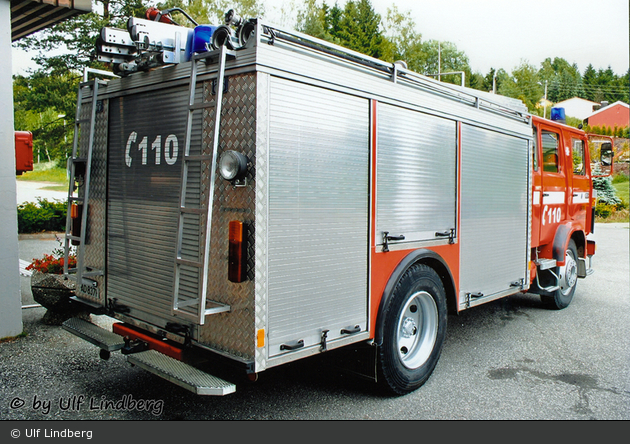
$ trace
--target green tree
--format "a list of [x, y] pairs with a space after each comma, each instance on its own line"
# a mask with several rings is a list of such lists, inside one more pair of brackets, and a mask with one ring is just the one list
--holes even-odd
[[321, 7], [317, 5], [317, 0], [305, 0], [303, 8], [298, 11], [296, 28], [300, 31], [314, 37], [336, 43], [331, 33], [331, 27], [333, 26], [333, 18], [337, 17], [337, 20], [334, 20], [338, 25], [338, 18], [341, 12], [337, 6], [334, 7], [335, 11], [334, 17], [332, 16], [332, 12], [328, 5], [324, 2]]
[[587, 99], [597, 102], [607, 101], [611, 103], [618, 101], [628, 102], [630, 96], [629, 92], [630, 82], [630, 70], [626, 72], [623, 76], [616, 75], [610, 66], [606, 69], [600, 69], [595, 71], [591, 64], [584, 73], [584, 81], [585, 95]]
[[18, 129], [32, 131], [34, 136], [34, 149], [36, 153], [44, 153], [52, 159], [65, 158], [71, 148], [73, 125], [64, 125], [64, 122], [74, 122], [76, 107], [76, 95], [79, 82], [86, 67], [103, 69], [107, 68], [96, 59], [95, 42], [103, 26], [126, 27], [126, 18], [130, 15], [142, 15], [146, 8], [140, 0], [106, 0], [98, 2], [102, 5], [102, 13], [93, 12], [69, 19], [18, 41], [14, 46], [37, 53], [33, 58], [40, 67], [26, 76], [14, 76], [14, 120], [24, 126]]
[[395, 51], [389, 41], [383, 34], [381, 27], [382, 20], [380, 15], [375, 12], [369, 0], [348, 1], [342, 9], [337, 5], [330, 7], [324, 2], [322, 6], [318, 6], [316, 0], [306, 0], [303, 7], [298, 13], [297, 30], [309, 35], [316, 37], [375, 58], [385, 59], [394, 55]]
[[377, 58], [381, 58], [384, 52], [383, 49], [384, 39], [380, 29], [381, 21], [381, 16], [375, 12], [369, 0], [360, 0], [355, 2], [351, 0], [347, 2], [340, 20], [337, 26], [331, 26], [330, 32], [332, 36], [340, 41], [342, 45], [352, 50]]
[[400, 12], [395, 4], [388, 8], [386, 18], [384, 22], [385, 40], [383, 54], [384, 60], [392, 62], [399, 60], [404, 60], [412, 71], [420, 72], [425, 64], [426, 58], [423, 51], [422, 40], [422, 35], [416, 31], [416, 25], [409, 11], [405, 12]]
[[570, 65], [565, 59], [556, 57], [555, 59], [548, 58], [541, 63], [541, 67], [538, 73], [541, 83], [547, 82], [547, 99], [555, 103], [575, 97], [584, 97], [585, 93], [582, 77], [578, 69], [577, 65]]
[[524, 62], [514, 70], [511, 77], [502, 81], [498, 92], [502, 95], [522, 100], [530, 111], [535, 110], [537, 104], [543, 96], [544, 92], [543, 86], [539, 83], [538, 70], [532, 65]]
[[509, 78], [509, 75], [503, 69], [499, 69], [498, 71], [493, 68], [491, 68], [489, 72], [484, 76], [481, 90], [489, 92], [498, 92], [503, 81], [505, 79]]
[[[159, 2], [156, 7], [161, 10], [176, 7], [180, 8], [184, 11], [199, 24], [220, 25], [224, 23], [225, 13], [232, 8], [240, 17], [247, 18], [258, 17], [264, 15], [264, 6], [262, 0], [168, 0], [163, 2]], [[195, 26], [184, 15], [178, 12], [173, 12], [172, 17], [179, 25], [191, 27]]]
[[603, 95], [601, 90], [595, 88], [597, 76], [597, 73], [592, 64], [589, 64], [585, 70], [582, 77], [584, 86], [584, 94], [583, 98], [592, 101], [597, 102], [601, 102], [603, 99]]

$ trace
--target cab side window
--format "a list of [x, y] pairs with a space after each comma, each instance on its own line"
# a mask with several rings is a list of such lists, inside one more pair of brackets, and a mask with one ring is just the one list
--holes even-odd
[[584, 141], [577, 139], [572, 139], [572, 149], [573, 171], [573, 175], [585, 175], [584, 154]]
[[543, 130], [541, 134], [543, 165], [543, 171], [548, 172], [559, 172], [559, 134], [544, 130]]

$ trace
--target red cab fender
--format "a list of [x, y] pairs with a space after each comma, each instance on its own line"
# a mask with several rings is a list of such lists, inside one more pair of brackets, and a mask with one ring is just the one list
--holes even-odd
[[587, 241], [584, 231], [577, 229], [572, 223], [568, 222], [559, 226], [556, 231], [553, 243], [552, 250], [553, 259], [556, 259], [558, 265], [560, 266], [564, 265], [566, 255], [566, 251], [570, 240], [573, 239], [577, 248], [579, 256], [584, 258], [585, 256]]

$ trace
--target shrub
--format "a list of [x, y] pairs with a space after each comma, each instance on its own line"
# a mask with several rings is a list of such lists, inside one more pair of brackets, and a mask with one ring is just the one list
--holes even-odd
[[597, 216], [605, 219], [609, 217], [615, 211], [615, 207], [612, 205], [607, 204], [603, 202], [598, 202], [595, 209], [595, 215]]
[[629, 181], [629, 177], [624, 173], [622, 172], [618, 172], [613, 176], [612, 183], [615, 184], [620, 183], [627, 182]]
[[[623, 202], [616, 196], [616, 191], [612, 184], [613, 182], [612, 177], [608, 176], [606, 177], [596, 177], [592, 179], [593, 187], [597, 192], [597, 196], [598, 204], [600, 203], [607, 204], [613, 206], [621, 204]], [[601, 174], [601, 171], [597, 165], [593, 172], [594, 176], [595, 175]]]
[[67, 203], [59, 201], [50, 201], [40, 198], [37, 203], [29, 202], [18, 205], [17, 211], [18, 213], [18, 233], [35, 233], [45, 231], [65, 231], [66, 223]]

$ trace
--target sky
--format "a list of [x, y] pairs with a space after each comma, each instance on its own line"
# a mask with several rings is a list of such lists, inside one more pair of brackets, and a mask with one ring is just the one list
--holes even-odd
[[[576, 64], [582, 74], [590, 63], [596, 70], [611, 67], [618, 76], [624, 75], [628, 70], [630, 57], [629, 0], [530, 0], [526, 1], [496, 0], [370, 0], [375, 10], [384, 17], [388, 8], [395, 4], [400, 12], [409, 12], [416, 24], [416, 29], [422, 36], [423, 40], [436, 40], [452, 42], [468, 56], [471, 69], [484, 75], [492, 68], [502, 68], [508, 72], [525, 62], [538, 68], [545, 59], [559, 57]], [[302, 5], [302, 0], [264, 0], [267, 18], [277, 23], [283, 23], [280, 9], [291, 10], [291, 5]], [[25, 74], [25, 69], [37, 67], [30, 61], [30, 55], [13, 48], [13, 73]], [[337, 0], [340, 6], [345, 5], [345, 0]], [[326, 0], [329, 5], [335, 4], [335, 0]]]

